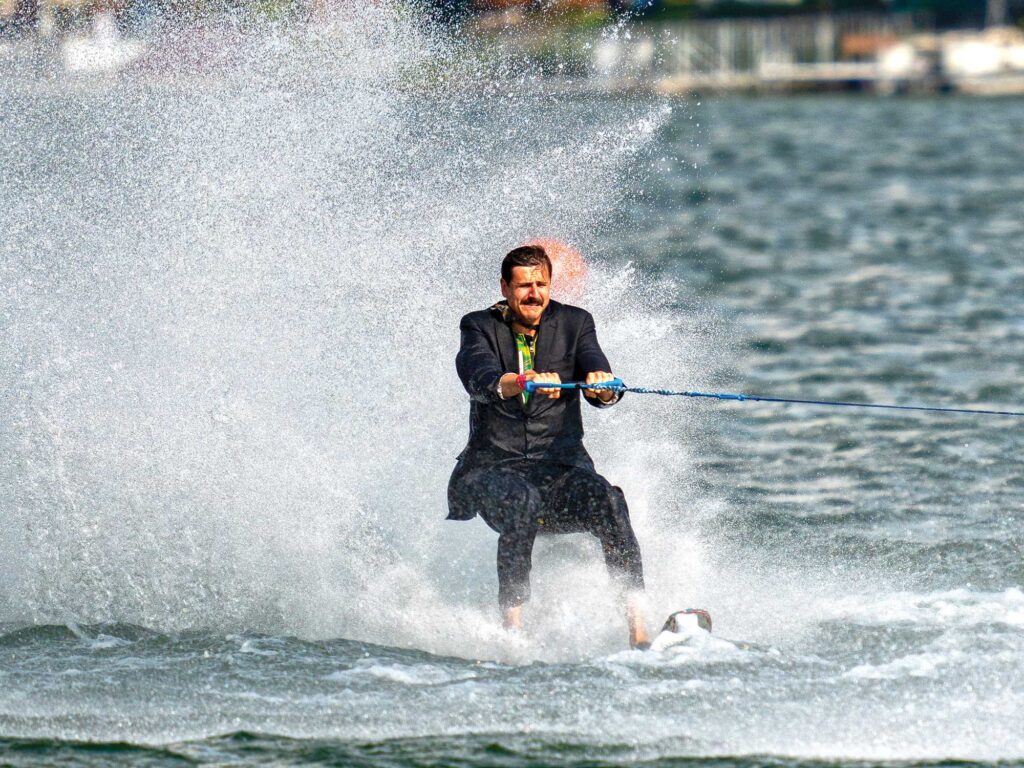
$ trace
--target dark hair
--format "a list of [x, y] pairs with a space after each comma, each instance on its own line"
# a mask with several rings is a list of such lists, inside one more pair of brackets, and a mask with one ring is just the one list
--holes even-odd
[[552, 272], [552, 264], [544, 248], [537, 245], [525, 245], [516, 248], [509, 252], [502, 261], [501, 272], [502, 279], [507, 283], [511, 283], [513, 268], [525, 266], [534, 267], [545, 266], [550, 279]]

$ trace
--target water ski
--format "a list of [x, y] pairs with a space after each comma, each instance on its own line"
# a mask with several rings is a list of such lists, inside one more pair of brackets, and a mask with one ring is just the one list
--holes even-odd
[[662, 651], [673, 646], [692, 643], [710, 635], [712, 628], [711, 616], [707, 610], [694, 608], [688, 608], [672, 613], [668, 618], [663, 626], [661, 631], [650, 644], [650, 650]]

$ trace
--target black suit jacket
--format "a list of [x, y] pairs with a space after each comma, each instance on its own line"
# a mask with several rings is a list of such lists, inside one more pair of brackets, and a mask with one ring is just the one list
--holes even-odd
[[[593, 463], [584, 446], [579, 390], [564, 390], [560, 398], [554, 399], [534, 393], [524, 406], [521, 396], [502, 400], [497, 392], [498, 380], [507, 372], [518, 372], [518, 354], [513, 331], [505, 319], [500, 305], [465, 315], [460, 322], [461, 344], [456, 360], [457, 373], [471, 398], [469, 442], [460, 455], [450, 481], [450, 487], [471, 470], [523, 459], [545, 461], [594, 470]], [[592, 316], [585, 310], [551, 300], [542, 317], [537, 337], [534, 369], [540, 372], [557, 372], [563, 381], [580, 381], [591, 371], [611, 371], [609, 363], [599, 345]], [[448, 519], [470, 519], [474, 514], [452, 510]], [[593, 406], [606, 407], [616, 402], [604, 403], [597, 399], [585, 398]]]

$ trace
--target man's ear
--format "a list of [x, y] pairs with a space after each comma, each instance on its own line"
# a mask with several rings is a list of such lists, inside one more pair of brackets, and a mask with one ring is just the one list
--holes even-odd
[[508, 299], [509, 287], [504, 278], [500, 278], [500, 288], [502, 296]]

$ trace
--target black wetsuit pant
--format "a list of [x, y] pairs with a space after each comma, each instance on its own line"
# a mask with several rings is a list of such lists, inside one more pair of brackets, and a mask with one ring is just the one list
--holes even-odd
[[640, 591], [644, 588], [642, 561], [638, 543], [630, 522], [623, 492], [594, 471], [540, 461], [523, 460], [470, 471], [449, 487], [449, 507], [478, 513], [499, 535], [497, 557], [500, 605], [503, 610], [520, 605], [529, 599], [533, 544], [537, 533], [569, 533], [588, 532], [599, 538], [610, 575], [623, 589]]

